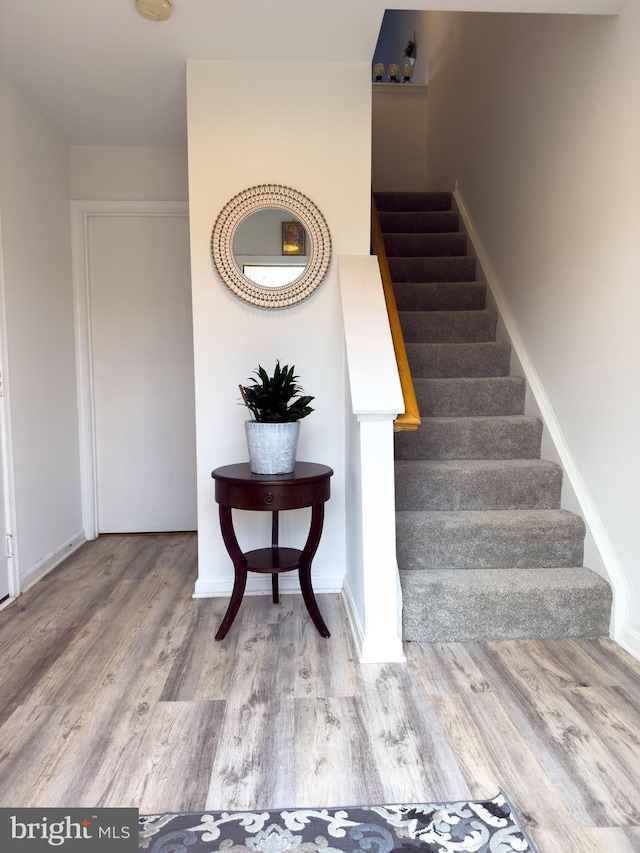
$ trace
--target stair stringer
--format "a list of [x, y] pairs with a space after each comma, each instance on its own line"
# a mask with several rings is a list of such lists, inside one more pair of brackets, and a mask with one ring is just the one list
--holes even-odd
[[511, 348], [511, 373], [525, 379], [527, 386], [525, 413], [541, 418], [544, 428], [542, 443], [544, 458], [557, 462], [564, 472], [561, 507], [581, 515], [586, 525], [584, 563], [610, 582], [614, 592], [610, 631], [611, 637], [637, 656], [640, 650], [640, 638], [630, 636], [626, 640], [630, 595], [629, 586], [602, 521], [580, 472], [546, 391], [525, 344], [519, 328], [459, 187], [456, 181], [452, 195], [453, 203], [460, 216], [461, 227], [467, 234], [470, 252], [477, 259], [477, 278], [487, 285], [487, 307], [492, 307], [498, 314], [497, 340], [509, 341]]

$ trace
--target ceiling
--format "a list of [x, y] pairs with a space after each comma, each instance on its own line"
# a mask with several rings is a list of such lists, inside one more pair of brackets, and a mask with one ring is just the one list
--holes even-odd
[[137, 14], [134, 0], [0, 0], [0, 71], [62, 131], [71, 145], [182, 145], [186, 143], [186, 60], [287, 61], [371, 61], [385, 7], [407, 9], [455, 9], [463, 11], [616, 12], [626, 3], [619, 0], [451, 0], [292, 0], [173, 0], [173, 14], [167, 22], [149, 22]]

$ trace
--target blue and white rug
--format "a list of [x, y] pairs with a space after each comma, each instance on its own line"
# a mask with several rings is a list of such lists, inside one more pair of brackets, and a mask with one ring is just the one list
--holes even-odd
[[172, 813], [140, 817], [139, 848], [150, 853], [304, 853], [389, 853], [397, 850], [412, 853], [536, 853], [506, 796], [501, 792], [490, 800], [377, 806], [331, 809], [295, 809], [268, 811], [201, 812], [177, 814]]

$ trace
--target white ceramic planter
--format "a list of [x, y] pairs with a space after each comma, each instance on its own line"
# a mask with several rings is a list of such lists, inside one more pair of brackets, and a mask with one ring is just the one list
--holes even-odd
[[244, 422], [250, 461], [250, 468], [253, 473], [264, 474], [272, 474], [289, 473], [295, 469], [296, 454], [300, 425], [299, 421], [279, 423], [258, 422], [249, 420]]

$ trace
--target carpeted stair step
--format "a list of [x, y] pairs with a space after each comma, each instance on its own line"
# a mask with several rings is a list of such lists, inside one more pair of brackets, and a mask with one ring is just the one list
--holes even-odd
[[464, 256], [462, 257], [389, 257], [388, 262], [391, 278], [394, 283], [401, 282], [451, 282], [474, 281], [476, 276], [476, 258], [472, 256]]
[[419, 410], [423, 417], [461, 417], [515, 415], [524, 414], [526, 386], [524, 379], [513, 376], [496, 377], [427, 379], [423, 378], [414, 378], [413, 383]]
[[511, 349], [509, 342], [487, 342], [483, 343], [407, 343], [406, 349], [411, 372], [413, 377], [433, 378], [507, 376], [510, 370]]
[[379, 212], [386, 211], [447, 211], [452, 209], [452, 197], [450, 192], [412, 192], [375, 192], [376, 206]]
[[394, 285], [396, 304], [399, 311], [450, 311], [481, 310], [485, 309], [486, 295], [486, 285], [481, 282], [400, 282]]
[[425, 572], [401, 571], [400, 578], [403, 594], [403, 636], [405, 640], [426, 643], [471, 642], [608, 636], [612, 596], [609, 584], [594, 572], [586, 568], [564, 567], [550, 567], [542, 569], [517, 569], [441, 570]]
[[414, 233], [393, 233], [384, 235], [385, 250], [388, 257], [442, 257], [465, 256], [467, 252], [467, 235], [463, 232], [449, 233], [424, 234]]
[[559, 509], [562, 484], [562, 470], [557, 464], [539, 460], [437, 460], [395, 461], [396, 510], [456, 511], [522, 509]]
[[397, 549], [398, 567], [404, 570], [425, 570], [443, 568], [531, 568], [580, 566], [583, 559], [584, 521], [578, 516], [564, 510], [412, 511], [396, 512]]
[[394, 233], [453, 233], [459, 231], [459, 214], [454, 210], [422, 211], [379, 211], [379, 218], [382, 231], [384, 235]]
[[398, 313], [405, 343], [471, 343], [495, 341], [497, 318], [496, 312], [484, 310], [473, 310], [471, 311], [403, 311]]
[[423, 418], [421, 428], [414, 432], [400, 432], [395, 434], [395, 459], [402, 459], [539, 459], [543, 426], [540, 419], [521, 415], [514, 416], [444, 417]]
[[403, 594], [403, 639], [424, 642], [453, 642], [607, 636], [613, 595], [607, 581], [582, 566], [585, 525], [580, 517], [561, 509], [562, 471], [558, 464], [540, 460], [542, 421], [525, 415], [525, 380], [510, 375], [511, 348], [508, 343], [495, 341], [497, 317], [485, 308], [487, 291], [475, 258], [469, 255], [468, 241], [450, 193], [376, 193], [377, 207], [422, 423], [419, 431], [395, 433], [395, 472], [397, 555]]

